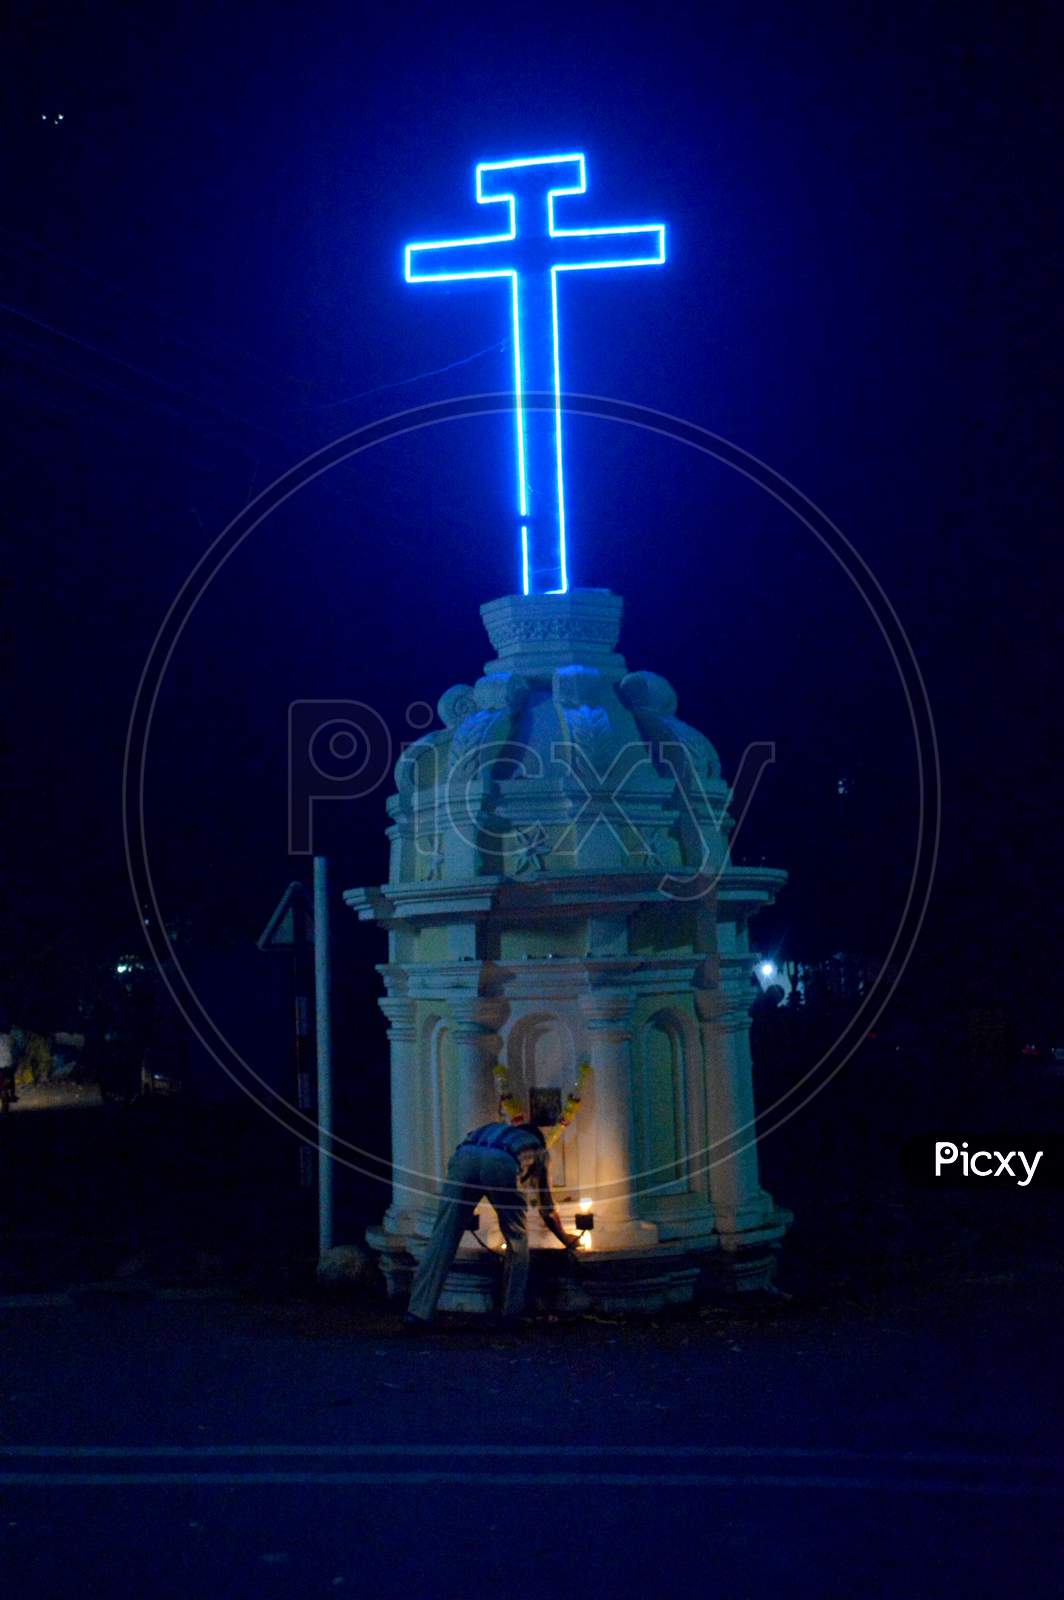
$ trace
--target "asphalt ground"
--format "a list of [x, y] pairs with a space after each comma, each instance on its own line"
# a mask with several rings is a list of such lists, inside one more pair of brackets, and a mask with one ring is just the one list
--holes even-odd
[[898, 1180], [877, 1122], [841, 1118], [837, 1139], [774, 1184], [799, 1215], [780, 1272], [788, 1296], [767, 1304], [743, 1301], [649, 1319], [536, 1320], [518, 1333], [493, 1332], [476, 1319], [449, 1318], [429, 1337], [403, 1337], [397, 1312], [370, 1289], [338, 1302], [313, 1296], [288, 1186], [271, 1191], [260, 1142], [242, 1146], [201, 1115], [93, 1107], [90, 1097], [62, 1112], [9, 1117], [0, 1151], [5, 1223], [0, 1241], [0, 1584], [5, 1595], [302, 1596], [343, 1593], [409, 1600], [472, 1600], [533, 1588], [555, 1596], [656, 1596], [698, 1588], [733, 1596], [1036, 1597], [1059, 1594], [1061, 1507], [1060, 1331], [1064, 1300], [1056, 1191], [913, 1191]]
[[666, 1595], [693, 1582], [736, 1595], [935, 1596], [1059, 1593], [1060, 1415], [1052, 1379], [1059, 1355], [1053, 1274], [1016, 1291], [974, 1280], [934, 1299], [862, 1298], [843, 1305], [787, 1303], [776, 1312], [720, 1309], [644, 1321], [539, 1322], [515, 1335], [452, 1318], [435, 1334], [409, 1340], [385, 1307], [88, 1292], [47, 1304], [22, 1296], [0, 1307], [0, 1561], [14, 1593], [55, 1596], [140, 1592], [158, 1596], [358, 1594], [468, 1600], [534, 1584], [553, 1594]]

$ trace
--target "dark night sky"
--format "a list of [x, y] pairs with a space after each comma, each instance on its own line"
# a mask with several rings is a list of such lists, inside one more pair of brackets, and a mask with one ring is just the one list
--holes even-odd
[[[685, 416], [759, 455], [817, 501], [858, 547], [897, 606], [925, 671], [942, 742], [946, 821], [937, 896], [908, 994], [994, 1004], [1050, 1026], [1055, 686], [1051, 409], [1051, 219], [1059, 201], [1049, 11], [1036, 6], [675, 6], [631, 17], [614, 7], [507, 8], [267, 4], [17, 9], [6, 61], [6, 199], [1, 230], [8, 657], [16, 675], [5, 766], [14, 814], [2, 896], [10, 992], [63, 1006], [63, 974], [138, 937], [120, 844], [120, 766], [126, 722], [142, 662], [170, 599], [209, 540], [274, 476], [341, 433], [406, 406], [508, 386], [500, 301], [482, 288], [410, 289], [400, 279], [401, 243], [468, 229], [474, 161], [564, 147], [589, 153], [589, 221], [666, 220], [672, 260], [661, 273], [587, 274], [565, 303], [568, 384]], [[207, 595], [177, 653], [157, 722], [148, 814], [165, 901], [201, 942], [256, 934], [294, 865], [285, 858], [285, 727], [289, 701], [329, 694], [371, 701], [402, 739], [406, 706], [477, 674], [488, 654], [476, 607], [515, 586], [506, 525], [512, 474], [506, 425], [476, 420], [398, 440], [333, 472], [256, 533]], [[628, 662], [664, 672], [732, 767], [749, 738], [775, 738], [779, 752], [750, 823], [747, 854], [790, 867], [794, 881], [768, 934], [788, 954], [881, 947], [903, 887], [914, 823], [912, 743], [882, 643], [845, 581], [797, 523], [723, 467], [614, 424], [575, 420], [569, 434], [569, 493], [576, 579], [626, 594]], [[331, 836], [347, 881], [378, 881], [386, 870], [380, 798], [346, 814]]]

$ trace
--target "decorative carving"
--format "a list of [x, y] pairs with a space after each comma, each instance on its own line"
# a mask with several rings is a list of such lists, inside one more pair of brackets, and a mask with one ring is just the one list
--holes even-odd
[[463, 684], [459, 684], [450, 688], [441, 695], [437, 704], [437, 711], [446, 728], [454, 728], [465, 718], [472, 714], [477, 709], [473, 687]]
[[606, 591], [571, 591], [564, 593], [527, 597], [509, 596], [489, 603], [480, 609], [491, 642], [500, 656], [549, 657], [552, 650], [579, 658], [580, 652], [585, 649], [592, 658], [607, 655], [614, 649], [619, 634], [623, 607], [621, 598]]
[[451, 772], [463, 762], [467, 768], [466, 777], [484, 776], [498, 755], [510, 729], [511, 719], [507, 711], [476, 710], [466, 717], [454, 732], [450, 758]]
[[617, 724], [626, 719], [608, 682], [595, 668], [574, 665], [556, 669], [552, 682], [553, 699], [571, 750], [570, 761], [582, 759], [586, 766], [586, 774], [592, 781], [605, 775], [624, 737], [624, 730]]
[[491, 633], [492, 644], [498, 651], [517, 644], [530, 644], [534, 645], [555, 643], [573, 646], [584, 643], [611, 649], [616, 640], [618, 631], [616, 623], [611, 620], [599, 622], [591, 618], [570, 613], [550, 616], [530, 615], [493, 626]]
[[433, 841], [433, 847], [431, 851], [426, 853], [427, 867], [425, 876], [428, 881], [438, 881], [442, 875], [442, 871], [445, 860], [445, 855], [442, 845], [442, 835], [436, 834]]
[[678, 702], [675, 689], [663, 676], [649, 671], [638, 671], [627, 674], [622, 680], [617, 690], [618, 696], [633, 712], [648, 711], [660, 716], [675, 716]]
[[520, 675], [502, 672], [482, 676], [473, 692], [473, 707], [455, 730], [451, 753], [451, 771], [464, 762], [472, 770], [466, 776], [483, 775], [499, 756], [512, 731], [513, 721], [528, 692], [528, 684]]
[[542, 870], [544, 865], [544, 856], [548, 853], [550, 844], [549, 836], [543, 826], [537, 823], [518, 831], [515, 837], [515, 861], [513, 871], [515, 876], [534, 874]]
[[475, 707], [481, 710], [515, 712], [519, 710], [529, 691], [528, 681], [519, 674], [507, 672], [499, 672], [485, 675], [479, 679], [473, 692]]
[[394, 777], [399, 794], [408, 794], [418, 788], [431, 788], [440, 782], [446, 769], [446, 753], [454, 735], [451, 727], [431, 732], [411, 744], [402, 752], [394, 770]]
[[[719, 756], [710, 741], [696, 729], [675, 716], [661, 714], [637, 706], [632, 708], [640, 732], [650, 745], [654, 763], [678, 779], [681, 784], [689, 784], [693, 773], [696, 780], [720, 780], [722, 770]], [[675, 749], [678, 745], [687, 761], [678, 763]]]

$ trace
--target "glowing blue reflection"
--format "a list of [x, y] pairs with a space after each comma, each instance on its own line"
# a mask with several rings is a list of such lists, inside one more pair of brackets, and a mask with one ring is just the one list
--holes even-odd
[[[509, 279], [514, 353], [515, 432], [521, 577], [523, 593], [568, 591], [562, 431], [560, 344], [557, 281], [560, 272], [664, 264], [666, 231], [663, 224], [585, 228], [566, 228], [555, 223], [555, 199], [586, 192], [585, 158], [580, 152], [477, 164], [476, 197], [478, 204], [507, 204], [509, 221], [507, 231], [468, 238], [406, 245], [404, 256], [405, 278], [410, 283], [487, 279]], [[525, 404], [525, 395], [553, 395], [550, 410]]]

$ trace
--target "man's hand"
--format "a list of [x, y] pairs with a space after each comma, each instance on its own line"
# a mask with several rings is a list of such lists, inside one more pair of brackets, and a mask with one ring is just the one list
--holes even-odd
[[544, 1216], [545, 1225], [564, 1246], [568, 1250], [574, 1250], [578, 1248], [580, 1243], [580, 1236], [575, 1233], [570, 1233], [564, 1229], [558, 1213], [554, 1211]]

